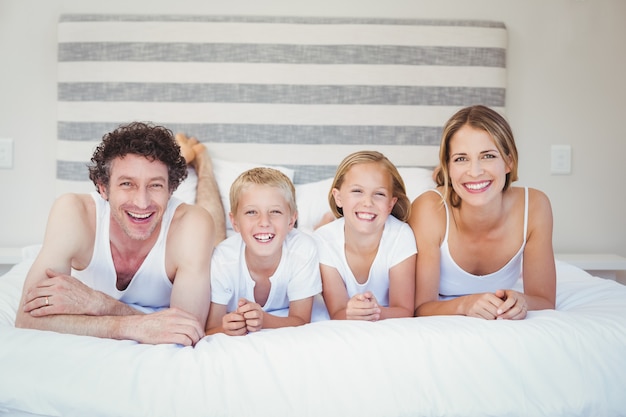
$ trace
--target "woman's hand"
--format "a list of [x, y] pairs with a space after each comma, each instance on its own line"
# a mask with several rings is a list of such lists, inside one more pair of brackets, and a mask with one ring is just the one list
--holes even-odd
[[524, 294], [510, 289], [506, 290], [499, 290], [495, 292], [496, 296], [503, 300], [503, 302], [498, 309], [496, 313], [498, 319], [510, 319], [517, 320], [526, 318], [528, 308], [528, 304]]
[[498, 290], [494, 293], [484, 293], [464, 296], [464, 311], [466, 316], [486, 319], [490, 320], [499, 319], [525, 319], [527, 310], [527, 304], [523, 294], [513, 290]]

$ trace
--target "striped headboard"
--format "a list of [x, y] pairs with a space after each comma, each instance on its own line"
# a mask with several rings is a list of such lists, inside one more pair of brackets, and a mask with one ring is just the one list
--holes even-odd
[[136, 120], [158, 123], [206, 142], [213, 156], [224, 160], [280, 165], [295, 169], [294, 183], [306, 183], [332, 176], [339, 161], [353, 150], [380, 149], [398, 166], [435, 166], [442, 124], [460, 107], [481, 103], [503, 112], [505, 104], [507, 35], [505, 26], [500, 22], [480, 21], [293, 17], [109, 15], [71, 15], [62, 15], [58, 27], [58, 101], [57, 192], [93, 190], [85, 167], [102, 135], [123, 123]]

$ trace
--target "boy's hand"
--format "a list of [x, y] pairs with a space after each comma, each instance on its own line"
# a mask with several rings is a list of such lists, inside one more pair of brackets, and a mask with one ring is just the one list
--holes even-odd
[[235, 312], [231, 312], [223, 316], [222, 321], [222, 326], [226, 334], [232, 336], [247, 335], [246, 323], [245, 319], [241, 313]]
[[256, 303], [243, 298], [239, 300], [239, 306], [236, 312], [243, 316], [245, 320], [245, 324], [248, 332], [255, 332], [261, 330], [263, 327], [263, 315], [264, 313], [261, 306]]

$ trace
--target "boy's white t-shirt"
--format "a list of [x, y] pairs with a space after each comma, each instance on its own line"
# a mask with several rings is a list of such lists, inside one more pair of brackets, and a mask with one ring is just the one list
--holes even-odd
[[[294, 228], [287, 236], [283, 243], [281, 260], [274, 274], [270, 279], [271, 285], [269, 296], [262, 310], [268, 312], [288, 309], [290, 301], [294, 301], [321, 294], [322, 287], [319, 269], [319, 260], [314, 239], [309, 235]], [[236, 311], [239, 298], [245, 298], [254, 302], [254, 292], [255, 282], [251, 277], [245, 261], [245, 243], [238, 232], [222, 242], [216, 247], [212, 257], [211, 268], [211, 301], [218, 304], [227, 305], [227, 312]]]
[[386, 220], [378, 251], [370, 269], [368, 279], [364, 284], [360, 284], [354, 276], [345, 256], [345, 235], [344, 231], [345, 219], [341, 217], [319, 228], [314, 235], [317, 240], [320, 263], [337, 269], [345, 284], [349, 297], [368, 291], [372, 292], [382, 307], [389, 307], [389, 270], [417, 252], [414, 235], [409, 225], [390, 215]]

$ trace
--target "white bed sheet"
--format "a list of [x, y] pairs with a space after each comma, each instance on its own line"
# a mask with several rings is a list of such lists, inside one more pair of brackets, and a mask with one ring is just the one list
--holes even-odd
[[617, 416], [626, 414], [626, 286], [591, 276], [576, 267], [563, 263], [557, 263], [558, 286], [557, 311], [530, 312], [524, 321], [488, 321], [456, 316], [388, 320], [375, 323], [323, 321], [296, 328], [268, 330], [242, 337], [215, 335], [202, 339], [195, 348], [172, 345], [150, 346], [137, 343], [14, 328], [13, 322], [21, 288], [30, 261], [24, 261], [0, 278], [0, 416], [114, 416], [259, 416]]

